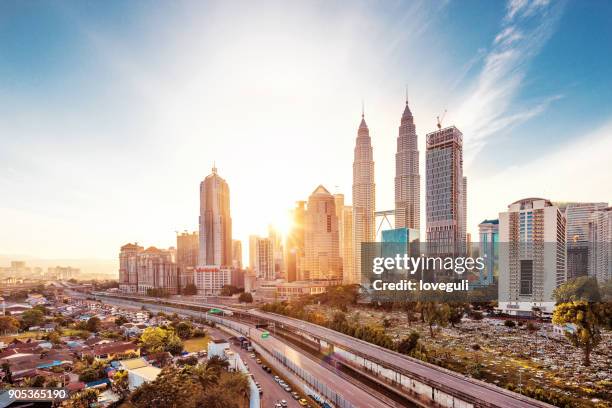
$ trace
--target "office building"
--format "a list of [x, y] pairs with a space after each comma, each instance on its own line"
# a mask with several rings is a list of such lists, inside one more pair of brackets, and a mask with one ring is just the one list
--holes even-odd
[[215, 296], [220, 294], [221, 290], [224, 286], [232, 284], [232, 267], [202, 266], [198, 266], [195, 271], [194, 276], [195, 284], [199, 295], [206, 296]]
[[144, 251], [143, 247], [136, 244], [129, 243], [121, 247], [119, 257], [119, 288], [122, 292], [131, 293], [138, 293], [138, 255]]
[[353, 206], [344, 206], [342, 214], [343, 219], [342, 228], [342, 235], [340, 239], [342, 246], [342, 281], [344, 285], [353, 284], [361, 284], [361, 276], [355, 273], [355, 254], [353, 246]]
[[200, 185], [200, 206], [199, 229], [199, 238], [200, 239], [198, 265], [201, 266], [221, 266], [226, 267], [232, 265], [232, 222], [230, 214], [230, 192], [227, 182], [218, 175], [216, 166], [212, 168], [212, 173], [203, 180]]
[[320, 184], [309, 197], [305, 216], [304, 241], [304, 265], [301, 280], [318, 280], [341, 279], [342, 269], [339, 248], [339, 234], [334, 197]]
[[495, 278], [498, 273], [497, 269], [499, 257], [499, 219], [493, 219], [491, 220], [484, 220], [478, 225], [479, 231], [479, 242], [480, 256], [484, 258], [484, 262], [485, 266], [484, 270], [479, 271], [479, 278], [477, 282], [473, 282], [473, 286], [478, 287], [483, 287], [494, 283]]
[[153, 289], [157, 289], [165, 293], [174, 294], [178, 294], [178, 285], [176, 264], [173, 259], [172, 251], [159, 249], [155, 247], [150, 247], [139, 253], [137, 257], [137, 268], [138, 272], [137, 287], [137, 292], [144, 295], [149, 294], [149, 290]]
[[590, 215], [588, 227], [589, 246], [590, 250], [589, 255], [589, 276], [595, 277], [600, 284], [608, 282], [612, 279], [612, 207], [606, 208], [595, 211]]
[[372, 242], [376, 239], [375, 223], [375, 192], [373, 151], [369, 130], [362, 111], [362, 119], [358, 131], [354, 151], [352, 195], [353, 217], [353, 240], [354, 262], [354, 275], [359, 276], [361, 281], [362, 271], [362, 267], [361, 263], [362, 255], [362, 243]]
[[243, 258], [242, 251], [242, 242], [239, 240], [233, 240], [232, 243], [232, 267], [235, 269], [239, 270], [243, 269], [242, 256]]
[[304, 257], [304, 239], [305, 201], [298, 201], [292, 212], [292, 225], [287, 237], [285, 244], [285, 254], [284, 258], [285, 262], [286, 278], [288, 282], [292, 282], [298, 280], [302, 266], [302, 262]]
[[272, 280], [276, 279], [274, 260], [274, 251], [272, 239], [257, 237], [255, 244], [255, 274], [258, 279], [267, 280]]
[[553, 291], [566, 281], [566, 252], [565, 248], [566, 222], [564, 214], [548, 200], [537, 198], [528, 198], [509, 204], [507, 212], [499, 213], [499, 287], [499, 309], [512, 315], [531, 315], [533, 307], [538, 307], [546, 315], [550, 315], [554, 306]]
[[190, 233], [185, 231], [185, 232], [177, 234], [176, 238], [177, 242], [176, 257], [178, 280], [179, 290], [183, 289], [188, 285], [194, 283], [194, 270], [198, 263], [199, 249], [199, 234], [195, 232]]
[[463, 175], [463, 150], [462, 143], [463, 135], [456, 127], [452, 126], [427, 134], [426, 139], [426, 238], [432, 251], [448, 254], [456, 254], [465, 252], [466, 234], [466, 196], [467, 180]]
[[407, 228], [415, 230], [420, 230], [420, 185], [418, 139], [413, 116], [408, 104], [407, 99], [401, 119], [397, 141], [397, 151], [395, 157], [396, 165], [395, 188], [395, 228]]
[[609, 204], [601, 202], [602, 203], [565, 203], [565, 214], [567, 222], [567, 271], [568, 279], [573, 279], [582, 276], [588, 276], [589, 256], [589, 224], [591, 215], [595, 212], [607, 208]]

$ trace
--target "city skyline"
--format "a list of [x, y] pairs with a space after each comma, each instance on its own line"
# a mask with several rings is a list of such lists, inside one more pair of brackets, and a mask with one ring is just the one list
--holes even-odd
[[[235, 238], [246, 244], [249, 234], [265, 234], [269, 223], [282, 224], [296, 201], [305, 200], [314, 186], [321, 184], [350, 198], [352, 149], [363, 98], [376, 164], [376, 210], [393, 209], [397, 124], [403, 110], [406, 83], [418, 136], [418, 150], [424, 154], [425, 134], [435, 130], [437, 116], [448, 110], [442, 126], [455, 125], [464, 133], [465, 175], [470, 177], [467, 230], [475, 237], [478, 223], [505, 210], [508, 202], [535, 195], [555, 201], [612, 202], [608, 153], [612, 148], [611, 80], [604, 77], [612, 62], [605, 52], [610, 46], [611, 29], [595, 25], [576, 27], [576, 19], [606, 14], [586, 3], [510, 2], [461, 7], [456, 2], [418, 3], [398, 9], [360, 4], [348, 12], [333, 6], [321, 11], [307, 4], [252, 9], [258, 23], [275, 22], [248, 41], [253, 25], [239, 16], [236, 30], [223, 26], [239, 5], [166, 5], [154, 13], [135, 5], [116, 6], [94, 18], [88, 6], [48, 4], [32, 15], [27, 13], [28, 6], [4, 3], [1, 7], [13, 19], [1, 29], [10, 60], [0, 60], [5, 101], [0, 112], [3, 169], [0, 184], [4, 196], [0, 208], [0, 253], [55, 258], [116, 258], [118, 243], [134, 242], [161, 247], [174, 246], [176, 230], [197, 231], [198, 185], [206, 176], [214, 161], [232, 188], [231, 211]], [[468, 11], [477, 11], [488, 18], [482, 28], [469, 33], [468, 42], [460, 43], [451, 34], [475, 19]], [[269, 186], [278, 192], [266, 200], [251, 200]], [[41, 23], [39, 35], [23, 35], [28, 24]], [[578, 34], [591, 40], [592, 48], [569, 38]], [[421, 194], [421, 226], [424, 230], [424, 194]], [[248, 68], [236, 68], [241, 57], [250, 61]], [[567, 60], [582, 67], [558, 69]], [[125, 21], [112, 21], [117, 12], [126, 15]], [[447, 33], [438, 32], [435, 27], [446, 22]], [[458, 23], [452, 24], [450, 14], [458, 12]], [[370, 35], [362, 31], [361, 22], [367, 22]], [[420, 174], [424, 174], [424, 155], [420, 160]], [[222, 48], [212, 38], [226, 39]], [[161, 33], [153, 31], [163, 21]], [[191, 44], [186, 38], [202, 38]]]

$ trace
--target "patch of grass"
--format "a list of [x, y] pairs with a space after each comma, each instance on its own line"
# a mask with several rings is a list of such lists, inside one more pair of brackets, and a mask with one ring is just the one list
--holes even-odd
[[66, 328], [62, 329], [62, 336], [72, 336], [79, 337], [84, 333], [88, 335], [90, 334], [89, 332], [85, 330], [81, 330], [70, 328]]
[[184, 347], [185, 351], [190, 352], [197, 352], [208, 349], [207, 348], [207, 346], [210, 339], [208, 336], [203, 337], [195, 338], [194, 338], [184, 341]]
[[5, 343], [6, 345], [15, 339], [25, 340], [31, 338], [36, 339], [41, 337], [46, 333], [39, 331], [25, 331], [27, 332], [19, 333], [19, 334], [0, 337], [0, 341]]

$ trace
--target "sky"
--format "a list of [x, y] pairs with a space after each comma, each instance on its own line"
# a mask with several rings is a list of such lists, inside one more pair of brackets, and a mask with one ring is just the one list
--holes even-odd
[[[230, 186], [234, 238], [246, 241], [250, 234], [265, 234], [269, 223], [285, 225], [288, 211], [321, 184], [333, 192], [343, 192], [350, 204], [353, 150], [363, 102], [374, 149], [377, 210], [393, 209], [396, 137], [407, 93], [419, 137], [422, 199], [424, 195], [425, 134], [436, 129], [436, 117], [444, 114], [443, 126], [456, 125], [464, 134], [464, 173], [468, 178], [468, 230], [474, 235], [481, 220], [495, 217], [512, 202], [532, 195], [556, 201], [612, 201], [612, 3], [605, 1], [365, 1], [161, 2], [139, 1], [7, 1], [0, 2], [0, 254], [49, 258], [85, 258], [116, 259], [121, 245], [128, 242], [167, 247], [175, 244], [175, 231], [197, 230], [200, 182], [215, 164]], [[423, 200], [421, 224], [426, 224]]]

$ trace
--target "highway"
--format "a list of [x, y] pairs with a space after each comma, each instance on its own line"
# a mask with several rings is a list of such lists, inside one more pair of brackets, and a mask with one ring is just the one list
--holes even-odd
[[[357, 408], [389, 408], [391, 406], [381, 401], [363, 389], [342, 378], [335, 373], [323, 367], [316, 361], [307, 356], [301, 352], [285, 344], [272, 336], [264, 340], [259, 340], [258, 344], [268, 352], [273, 353], [277, 351], [320, 382], [326, 384], [331, 389], [340, 394], [343, 399], [349, 403], [348, 407]], [[166, 313], [175, 313], [200, 318], [205, 317], [202, 312], [142, 302], [131, 299], [121, 299], [114, 297], [105, 297], [103, 302], [131, 308], [145, 306], [148, 310], [156, 312], [162, 311]], [[241, 327], [247, 331], [250, 329], [252, 335], [260, 339], [263, 331], [248, 326], [248, 325], [232, 321], [233, 324]]]
[[[165, 302], [171, 302], [178, 305], [210, 307], [219, 307], [223, 309], [248, 314], [255, 317], [287, 326], [326, 341], [355, 354], [363, 357], [407, 376], [434, 386], [442, 391], [447, 392], [467, 401], [475, 401], [477, 406], [488, 407], [519, 408], [549, 408], [553, 406], [504, 389], [451, 371], [372, 344], [318, 325], [304, 321], [276, 314], [263, 312], [256, 309], [245, 310], [232, 308], [225, 305], [204, 304], [182, 300], [178, 301], [164, 299]], [[149, 301], [156, 301], [150, 298], [142, 300]], [[182, 309], [181, 313], [185, 313], [186, 309]], [[376, 406], [381, 406], [380, 400]], [[333, 388], [343, 390], [344, 388]]]

